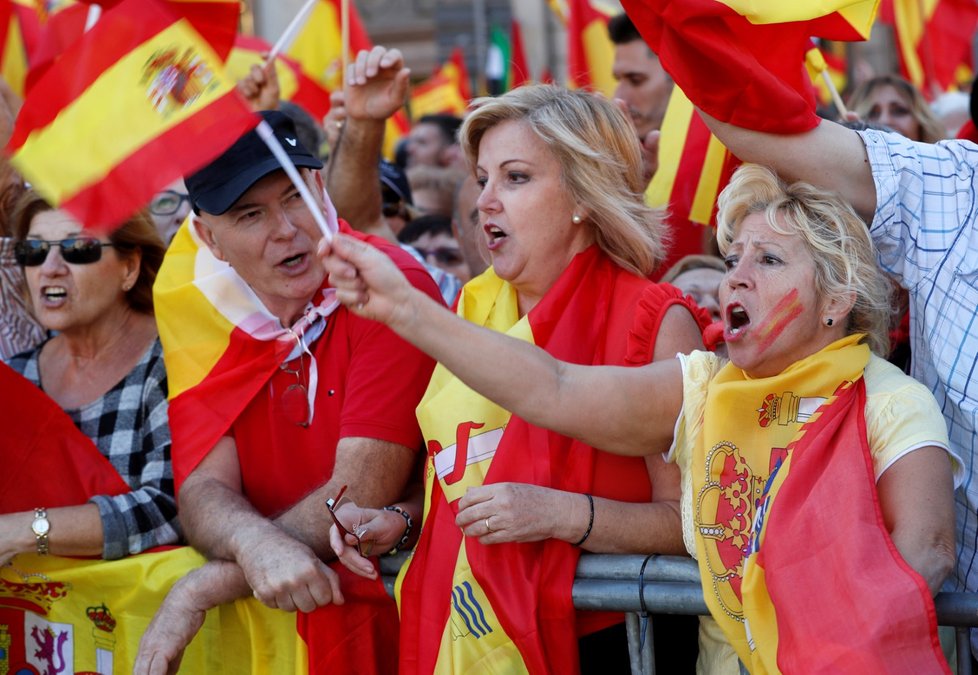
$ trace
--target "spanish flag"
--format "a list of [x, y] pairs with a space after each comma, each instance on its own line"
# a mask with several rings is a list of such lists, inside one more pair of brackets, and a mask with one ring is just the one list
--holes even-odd
[[969, 0], [884, 0], [880, 18], [882, 22], [893, 26], [900, 60], [902, 74], [929, 98], [953, 88], [959, 81], [958, 70], [963, 65], [972, 66], [972, 41], [978, 22], [978, 4]]
[[49, 68], [32, 89], [20, 113], [8, 150], [13, 164], [50, 203], [68, 210], [87, 226], [112, 227], [148, 202], [157, 189], [211, 161], [258, 121], [235, 90], [235, 83], [224, 74], [222, 61], [186, 18], [180, 18], [155, 2], [126, 0], [101, 17], [100, 21]]
[[[0, 567], [0, 673], [97, 673], [131, 672], [141, 636], [172, 584], [205, 561], [189, 547], [149, 552], [114, 561], [78, 559], [20, 553], [9, 566]], [[88, 437], [84, 436], [54, 401], [6, 365], [0, 363], [0, 409], [5, 428], [3, 470], [0, 474], [0, 514], [22, 512], [42, 505], [49, 508], [83, 504], [94, 495], [118, 495], [131, 489]], [[306, 673], [306, 649], [297, 632], [297, 615], [270, 610], [251, 598], [209, 612], [202, 629], [185, 654], [182, 666], [186, 672], [255, 672]]]
[[461, 58], [461, 49], [455, 48], [451, 59], [440, 67], [430, 78], [417, 86], [411, 91], [410, 102], [411, 113], [414, 120], [429, 114], [447, 113], [460, 116], [465, 114], [469, 101], [467, 94], [469, 87], [466, 81], [468, 76]]
[[[707, 605], [731, 645], [751, 673], [950, 673], [938, 640], [935, 608], [927, 584], [901, 557], [888, 534], [880, 508], [864, 413], [866, 400], [863, 372], [871, 356], [859, 333], [837, 341], [769, 378], [750, 378], [728, 362], [709, 382], [702, 431], [692, 466], [693, 514], [697, 556]], [[789, 294], [777, 311], [781, 323], [772, 323], [771, 335], [801, 309], [796, 294]]]
[[31, 9], [11, 0], [1, 0], [0, 5], [0, 64], [0, 76], [17, 96], [23, 97], [29, 66], [29, 44], [32, 39], [36, 39], [38, 29], [36, 16]]
[[[281, 53], [275, 60], [274, 64], [280, 87], [280, 95], [282, 100], [294, 102], [308, 112], [315, 118], [320, 120], [328, 113], [330, 106], [329, 92], [318, 82], [313, 80], [303, 71], [295, 60]], [[252, 65], [261, 65], [265, 62], [261, 54], [271, 52], [272, 46], [260, 38], [251, 36], [238, 35], [233, 48], [228, 58], [226, 66], [228, 74], [235, 80], [239, 81], [248, 75]]]
[[675, 85], [663, 121], [659, 149], [659, 166], [646, 192], [646, 201], [650, 206], [667, 209], [667, 222], [671, 227], [673, 243], [663, 270], [685, 255], [703, 253], [703, 243], [709, 236], [708, 228], [715, 225], [717, 195], [726, 185], [740, 161], [725, 148], [711, 133], [681, 89]]
[[845, 90], [848, 81], [845, 43], [837, 42], [824, 42], [820, 45], [812, 44], [806, 55], [805, 63], [819, 102], [823, 105], [828, 106], [834, 103], [833, 97], [825, 80], [825, 75], [829, 78], [837, 93]]
[[798, 133], [817, 126], [814, 96], [804, 66], [804, 58], [811, 37], [850, 41], [867, 39], [880, 0], [800, 0], [792, 3], [776, 0], [623, 0], [623, 6], [651, 48], [657, 53], [665, 68], [694, 104], [717, 119], [742, 127], [775, 133]]
[[616, 87], [612, 72], [614, 56], [614, 47], [607, 32], [608, 14], [598, 10], [590, 0], [568, 0], [566, 25], [568, 45], [568, 83], [571, 88], [589, 88], [611, 97]]
[[[331, 92], [342, 88], [343, 76], [342, 70], [343, 56], [341, 16], [341, 0], [319, 0], [291, 47], [287, 51], [287, 55], [296, 61], [307, 75]], [[349, 10], [349, 32], [351, 59], [361, 50], [370, 50], [373, 44], [361, 21], [355, 5], [351, 0]], [[387, 120], [383, 152], [386, 157], [392, 158], [397, 141], [408, 132], [410, 125], [402, 110]]]

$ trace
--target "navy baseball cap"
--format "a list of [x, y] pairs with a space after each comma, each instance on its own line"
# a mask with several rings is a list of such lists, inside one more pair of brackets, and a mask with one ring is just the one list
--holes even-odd
[[409, 205], [413, 205], [413, 201], [409, 183], [405, 173], [401, 168], [394, 164], [382, 159], [379, 163], [379, 169], [380, 181], [383, 187], [387, 188], [403, 202]]
[[[216, 215], [223, 214], [252, 186], [261, 179], [282, 167], [254, 129], [244, 135], [219, 157], [195, 173], [184, 178], [193, 209]], [[296, 167], [319, 169], [323, 166], [322, 162], [299, 142], [294, 124], [288, 116], [276, 110], [258, 113], [272, 127], [275, 136]]]

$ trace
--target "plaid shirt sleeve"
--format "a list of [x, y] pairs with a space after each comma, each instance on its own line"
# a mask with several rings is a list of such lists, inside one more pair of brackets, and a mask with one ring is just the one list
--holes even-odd
[[[116, 559], [157, 546], [176, 543], [181, 537], [176, 511], [170, 451], [170, 437], [167, 415], [167, 383], [160, 342], [156, 340], [126, 377], [100, 398], [80, 408], [65, 411], [82, 432], [94, 441], [99, 449], [133, 491], [112, 497], [99, 494], [90, 500], [98, 507], [102, 521], [104, 538], [103, 559]], [[10, 365], [39, 387], [38, 350], [11, 359]]]
[[[955, 493], [957, 517], [957, 571], [945, 586], [947, 590], [978, 592], [978, 181], [978, 146], [965, 141], [945, 141], [932, 145], [911, 142], [896, 135], [869, 131], [861, 133], [872, 169], [877, 193], [877, 209], [870, 231], [878, 249], [881, 265], [898, 276], [910, 293], [911, 344], [913, 355], [911, 375], [930, 389], [945, 419], [953, 452], [964, 461], [964, 484]], [[972, 631], [972, 650], [978, 655], [978, 631]]]

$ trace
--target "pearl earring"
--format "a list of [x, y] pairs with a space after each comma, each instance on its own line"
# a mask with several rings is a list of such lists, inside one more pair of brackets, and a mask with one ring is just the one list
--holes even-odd
[[575, 213], [572, 217], [572, 222], [577, 225], [581, 224], [583, 220], [583, 219], [580, 215], [576, 214]]

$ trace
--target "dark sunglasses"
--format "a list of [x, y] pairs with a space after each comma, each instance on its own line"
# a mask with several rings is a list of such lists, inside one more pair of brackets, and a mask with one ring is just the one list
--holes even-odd
[[457, 265], [463, 262], [460, 250], [448, 247], [442, 247], [431, 249], [424, 249], [415, 247], [418, 253], [426, 260], [433, 258], [438, 264], [447, 265]]
[[153, 215], [164, 216], [175, 215], [185, 201], [189, 203], [190, 199], [188, 194], [170, 190], [166, 190], [157, 194], [150, 204], [149, 209]]
[[42, 265], [53, 245], [58, 245], [61, 250], [61, 256], [66, 263], [75, 264], [88, 264], [97, 262], [101, 259], [103, 247], [115, 245], [110, 242], [103, 242], [93, 237], [73, 237], [60, 240], [47, 240], [31, 239], [15, 242], [15, 258], [18, 264], [25, 267], [30, 267]]

